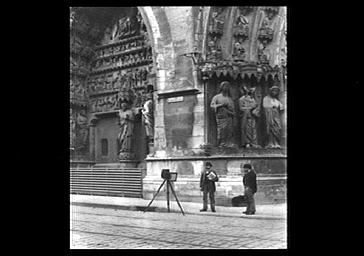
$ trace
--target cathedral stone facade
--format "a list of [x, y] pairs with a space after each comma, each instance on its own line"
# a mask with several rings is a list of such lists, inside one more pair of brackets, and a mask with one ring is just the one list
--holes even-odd
[[[199, 178], [205, 162], [210, 161], [220, 178], [216, 190], [216, 204], [228, 205], [232, 197], [244, 193], [240, 165], [247, 163], [252, 164], [258, 176], [257, 203], [280, 202], [286, 198], [286, 120], [287, 106], [286, 41], [287, 7], [267, 6], [237, 6], [179, 7], [71, 7], [70, 12], [70, 96], [71, 100], [70, 117], [70, 141], [71, 167], [84, 167], [143, 168], [142, 191], [144, 198], [150, 199], [161, 184], [161, 169], [168, 169], [178, 173], [178, 180], [173, 184], [181, 201], [201, 201]], [[227, 103], [221, 104], [223, 98]]]

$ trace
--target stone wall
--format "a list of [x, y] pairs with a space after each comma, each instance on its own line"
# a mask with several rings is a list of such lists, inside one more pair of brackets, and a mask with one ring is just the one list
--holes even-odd
[[[242, 172], [240, 166], [245, 163], [250, 163], [254, 168], [258, 177], [258, 191], [256, 195], [256, 200], [257, 204], [261, 204], [281, 202], [286, 200], [286, 161], [284, 157], [279, 157], [273, 158], [268, 156], [264, 156], [255, 158], [247, 157], [237, 157], [216, 156], [212, 157], [185, 157], [162, 159], [149, 159], [147, 162], [147, 175], [143, 180], [143, 197], [147, 199], [151, 199], [158, 189], [163, 180], [160, 175], [162, 169], [170, 169], [170, 172], [178, 172], [178, 179], [174, 184], [178, 197], [183, 201], [201, 202], [202, 194], [199, 187], [200, 175], [204, 167], [204, 164], [207, 160], [213, 164], [213, 168], [217, 173], [220, 181], [216, 183], [216, 201], [217, 205], [231, 205], [231, 201], [232, 197], [243, 194], [244, 188], [242, 181]], [[161, 200], [165, 200], [164, 193], [162, 190], [160, 197]]]
[[[163, 180], [160, 176], [161, 170], [165, 168], [178, 173], [179, 177], [174, 185], [178, 195], [182, 201], [201, 201], [202, 195], [199, 189], [199, 178], [205, 161], [211, 161], [221, 178], [218, 184], [216, 197], [218, 205], [229, 205], [232, 197], [243, 193], [242, 177], [240, 171], [240, 163], [249, 162], [255, 166], [259, 176], [258, 183], [258, 192], [256, 196], [258, 204], [277, 202], [285, 199], [285, 186], [286, 179], [285, 152], [277, 158], [273, 157], [268, 152], [263, 156], [255, 158], [248, 154], [244, 156], [241, 152], [234, 157], [224, 156], [201, 157], [200, 145], [208, 142], [207, 137], [209, 127], [206, 122], [207, 92], [203, 82], [198, 76], [198, 68], [193, 61], [191, 52], [198, 51], [206, 56], [207, 32], [212, 7], [141, 7], [142, 13], [147, 18], [148, 32], [152, 32], [156, 72], [157, 95], [155, 95], [155, 128], [154, 153], [147, 157], [147, 174], [143, 181], [143, 191], [145, 199], [151, 199]], [[258, 56], [256, 40], [261, 23], [266, 14], [261, 7], [251, 14], [252, 22], [251, 38], [248, 44], [249, 60], [256, 60]], [[281, 47], [282, 34], [277, 34], [267, 49], [273, 52], [271, 60], [272, 65], [278, 64], [277, 49]], [[231, 17], [228, 26], [233, 26], [234, 19], [237, 9], [226, 10], [226, 17]], [[285, 13], [280, 9], [275, 27], [282, 26]], [[224, 50], [226, 57], [232, 49], [229, 45], [232, 39], [225, 38], [228, 40]], [[161, 200], [166, 199], [162, 195]]]
[[[199, 148], [203, 144], [209, 142], [208, 135], [212, 128], [208, 124], [207, 108], [209, 108], [207, 83], [202, 80], [199, 64], [199, 57], [206, 57], [208, 50], [208, 33], [211, 15], [216, 7], [193, 7], [189, 6], [169, 7], [147, 7], [138, 7], [145, 24], [153, 55], [153, 72], [155, 76], [154, 109], [154, 141], [153, 150], [146, 159], [147, 171], [143, 181], [144, 198], [151, 198], [158, 188], [162, 181], [160, 177], [161, 169], [167, 168], [178, 173], [179, 177], [175, 184], [177, 193], [183, 201], [201, 201], [202, 194], [199, 190], [199, 178], [205, 161], [211, 161], [221, 178], [217, 186], [217, 205], [224, 205], [230, 204], [231, 197], [242, 194], [243, 189], [240, 171], [240, 163], [251, 162], [259, 175], [258, 184], [257, 203], [275, 202], [285, 198], [285, 176], [286, 172], [285, 159], [285, 152], [280, 152], [277, 157], [266, 151], [251, 154], [240, 151], [236, 154], [214, 155], [206, 158]], [[259, 52], [258, 42], [259, 32], [263, 22], [269, 12], [262, 7], [258, 7], [247, 16], [250, 23], [249, 40], [244, 42], [248, 61], [256, 62], [260, 55], [265, 54], [269, 57], [269, 66], [278, 65], [284, 57], [285, 41], [285, 26], [286, 12], [285, 8], [279, 8], [271, 25], [277, 32], [263, 51]], [[236, 15], [242, 12], [238, 7], [228, 7], [224, 10], [225, 28], [233, 28], [236, 21]], [[224, 34], [223, 56], [232, 61], [233, 44], [235, 39], [231, 32]], [[97, 147], [98, 139], [97, 129], [92, 127], [93, 140], [89, 141], [91, 146]], [[227, 73], [232, 70], [222, 70], [223, 76], [230, 76], [232, 80], [234, 76]], [[282, 101], [285, 101], [286, 85], [282, 82], [284, 88]], [[137, 139], [145, 135], [135, 133]], [[108, 125], [106, 122], [99, 127]], [[255, 73], [257, 69], [254, 63]]]

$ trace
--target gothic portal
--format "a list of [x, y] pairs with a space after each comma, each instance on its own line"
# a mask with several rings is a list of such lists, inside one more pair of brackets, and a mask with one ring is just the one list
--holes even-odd
[[146, 28], [141, 15], [136, 7], [94, 8], [81, 7], [72, 9], [71, 18], [71, 147], [73, 154], [73, 159], [87, 160], [99, 163], [117, 163], [123, 160], [140, 162], [144, 160], [149, 151], [149, 147], [153, 142], [152, 124], [153, 120], [153, 101], [154, 83], [152, 50]]

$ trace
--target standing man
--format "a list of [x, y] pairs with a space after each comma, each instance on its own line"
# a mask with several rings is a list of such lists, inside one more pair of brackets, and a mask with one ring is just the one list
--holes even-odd
[[244, 164], [243, 168], [244, 170], [244, 174], [243, 181], [245, 192], [244, 194], [246, 198], [247, 202], [247, 206], [246, 211], [242, 212], [247, 215], [251, 215], [255, 214], [256, 209], [255, 208], [254, 194], [258, 191], [257, 190], [256, 173], [255, 173], [250, 164]]
[[218, 177], [216, 173], [212, 168], [212, 164], [210, 162], [206, 162], [205, 166], [205, 170], [202, 172], [200, 180], [200, 187], [202, 192], [203, 190], [203, 209], [200, 210], [200, 212], [207, 211], [207, 194], [209, 194], [211, 209], [212, 212], [216, 212], [215, 207], [215, 201], [214, 194], [216, 190], [215, 183], [216, 182], [218, 181]]

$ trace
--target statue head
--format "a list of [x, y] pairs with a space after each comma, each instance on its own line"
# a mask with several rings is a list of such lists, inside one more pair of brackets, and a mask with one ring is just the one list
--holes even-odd
[[251, 87], [248, 92], [249, 95], [254, 96], [256, 89], [255, 87]]
[[221, 93], [225, 96], [230, 96], [230, 83], [227, 81], [223, 81], [220, 85], [220, 87]]
[[119, 104], [119, 108], [124, 111], [127, 109], [129, 104], [127, 103], [129, 103], [127, 98], [125, 98], [125, 95], [121, 95], [119, 97], [121, 96], [121, 98], [119, 98]]
[[246, 95], [248, 91], [248, 88], [244, 85], [240, 87], [240, 91], [242, 95]]
[[122, 102], [120, 107], [124, 112], [127, 108], [127, 103], [126, 102]]
[[275, 85], [273, 86], [269, 89], [270, 91], [271, 96], [274, 97], [278, 97], [280, 90], [278, 86]]

